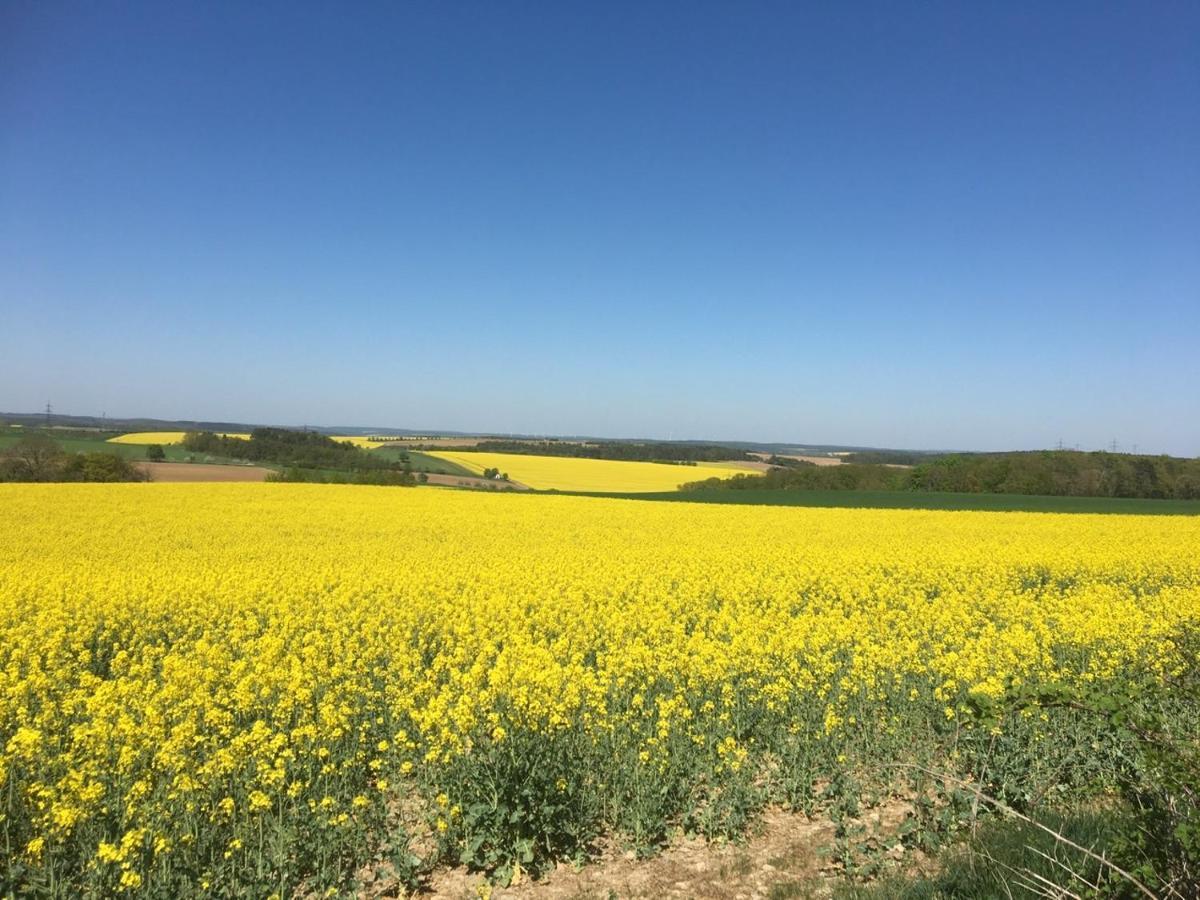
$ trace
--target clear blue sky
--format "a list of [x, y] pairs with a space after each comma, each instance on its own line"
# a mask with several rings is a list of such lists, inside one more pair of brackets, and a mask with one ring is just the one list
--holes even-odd
[[445, 3], [9, 3], [0, 4], [0, 410], [55, 409], [73, 413], [626, 436], [722, 438], [971, 449], [1107, 444], [1200, 455], [1200, 6], [1196, 3]]

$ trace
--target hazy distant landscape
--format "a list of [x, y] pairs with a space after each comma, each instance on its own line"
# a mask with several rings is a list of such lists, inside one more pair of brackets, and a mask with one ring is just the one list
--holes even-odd
[[[46, 425], [45, 416], [9, 414], [0, 418], [0, 452], [11, 458], [35, 436], [49, 440], [66, 455], [114, 455], [133, 462], [135, 473], [159, 481], [222, 481], [269, 480], [417, 484], [459, 488], [552, 491], [706, 502], [807, 506], [1175, 513], [1200, 512], [1200, 460], [1099, 451], [1056, 450], [973, 453], [690, 441], [686, 442], [451, 434], [370, 428], [268, 429], [238, 423], [201, 423], [130, 419], [125, 425], [154, 425], [158, 431], [114, 431], [115, 424], [84, 417], [63, 417], [63, 424]], [[267, 443], [267, 434], [296, 436], [310, 444], [299, 456], [292, 447]], [[23, 479], [12, 464], [0, 471], [5, 480], [46, 480], [33, 474]]]

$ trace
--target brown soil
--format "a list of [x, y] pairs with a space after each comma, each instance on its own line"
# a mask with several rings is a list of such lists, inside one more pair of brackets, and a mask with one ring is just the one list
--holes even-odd
[[[701, 838], [679, 838], [661, 853], [648, 859], [638, 859], [635, 854], [611, 846], [604, 849], [597, 860], [579, 868], [564, 863], [535, 882], [525, 877], [509, 887], [488, 889], [485, 877], [462, 868], [438, 870], [418, 896], [447, 900], [479, 900], [482, 896], [500, 900], [623, 900], [662, 898], [703, 898], [707, 900], [767, 900], [771, 898], [829, 898], [841, 872], [830, 856], [837, 826], [827, 819], [811, 820], [802, 814], [773, 809], [766, 811], [743, 843], [709, 843]], [[877, 834], [893, 833], [912, 807], [904, 801], [894, 800], [864, 816], [860, 821]]]
[[726, 461], [708, 462], [702, 463], [702, 465], [723, 468], [727, 468], [744, 472], [748, 472], [752, 471], [763, 472], [769, 471], [775, 467], [764, 461], [759, 461], [739, 460], [737, 461]]
[[271, 470], [264, 467], [191, 463], [161, 462], [138, 462], [137, 467], [142, 471], [148, 473], [152, 482], [263, 482]]
[[[839, 457], [784, 454], [773, 454], [782, 458], [803, 461], [812, 463], [818, 466], [835, 466], [840, 465], [844, 462]], [[756, 452], [752, 454], [764, 460], [769, 459], [772, 454], [762, 453]]]

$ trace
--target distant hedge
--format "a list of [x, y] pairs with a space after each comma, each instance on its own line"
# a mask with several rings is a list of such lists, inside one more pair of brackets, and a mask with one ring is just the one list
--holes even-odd
[[248, 439], [227, 437], [211, 432], [190, 432], [185, 435], [182, 445], [185, 450], [247, 461], [272, 463], [292, 467], [349, 471], [378, 470], [402, 471], [407, 463], [407, 456], [398, 463], [393, 459], [374, 455], [348, 442], [338, 441], [317, 432], [275, 428], [255, 428]]
[[710, 479], [683, 485], [683, 490], [711, 489], [734, 490], [896, 490], [941, 492], [1160, 499], [1200, 499], [1200, 459], [1063, 450], [982, 454], [954, 454], [941, 456], [907, 469], [875, 464], [845, 464], [837, 466], [776, 469], [760, 475], [739, 475], [729, 479]]

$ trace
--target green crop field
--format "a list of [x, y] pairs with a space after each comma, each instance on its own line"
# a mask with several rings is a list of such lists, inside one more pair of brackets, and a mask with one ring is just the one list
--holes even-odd
[[466, 477], [478, 477], [476, 473], [450, 461], [416, 451], [398, 447], [384, 446], [370, 451], [374, 454], [390, 459], [401, 460], [407, 455], [414, 472], [424, 472], [434, 474], [456, 475]]
[[[78, 437], [79, 432], [70, 432], [71, 437], [61, 437], [52, 430], [32, 429], [8, 429], [0, 430], [0, 452], [9, 449], [24, 437], [39, 436], [51, 437], [66, 453], [108, 453], [132, 460], [147, 460], [145, 445], [110, 443], [107, 438], [116, 436], [122, 432], [97, 432], [94, 438]], [[166, 461], [203, 463], [210, 464], [228, 464], [234, 462], [226, 458], [187, 451], [178, 445], [163, 445]]]
[[1034, 496], [1002, 494], [890, 491], [714, 490], [592, 495], [644, 500], [683, 502], [816, 507], [1051, 512], [1186, 515], [1200, 515], [1200, 500], [1169, 500], [1085, 497]]

